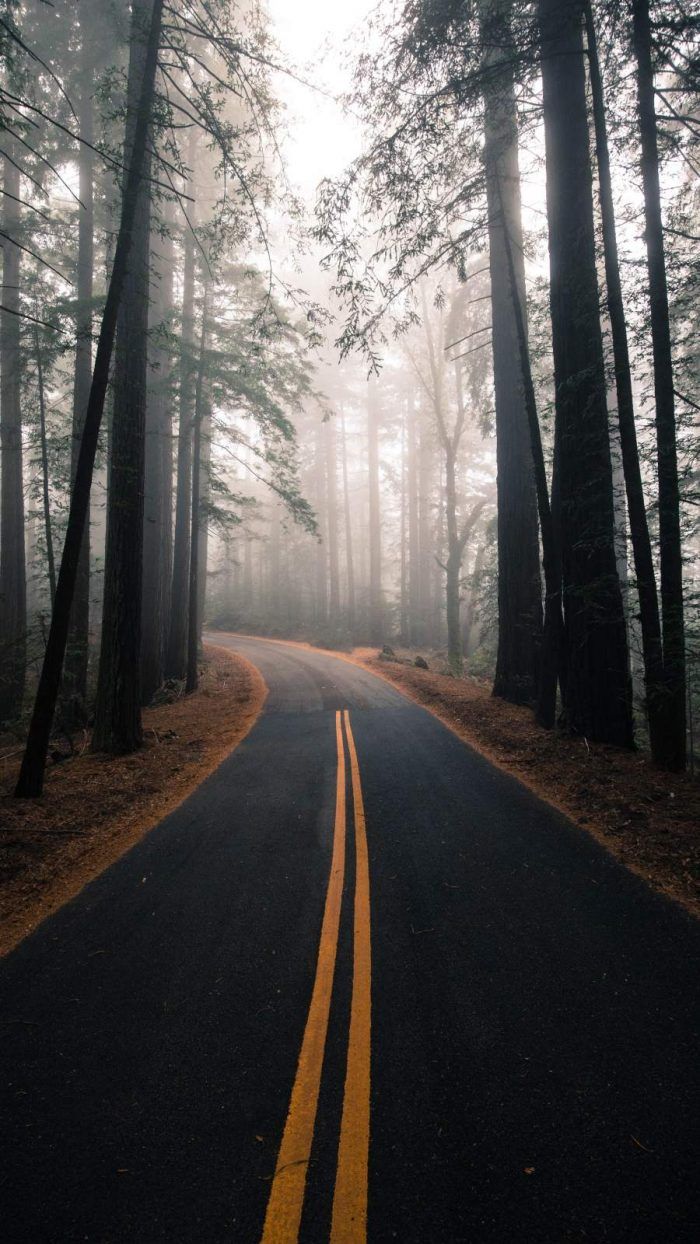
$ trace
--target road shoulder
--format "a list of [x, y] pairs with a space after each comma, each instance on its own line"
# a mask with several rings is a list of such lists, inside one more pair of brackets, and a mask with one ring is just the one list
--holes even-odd
[[75, 756], [50, 767], [42, 799], [18, 802], [11, 797], [19, 757], [13, 756], [0, 772], [0, 954], [6, 954], [44, 919], [69, 900], [176, 808], [230, 753], [254, 727], [268, 692], [259, 671], [241, 655], [213, 645], [205, 646], [207, 659], [199, 690], [192, 695], [144, 711], [145, 746], [138, 753], [123, 757], [91, 756], [87, 736], [80, 742]]

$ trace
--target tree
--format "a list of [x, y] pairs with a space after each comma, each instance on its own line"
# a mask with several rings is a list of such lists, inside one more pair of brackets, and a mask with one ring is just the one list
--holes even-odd
[[[192, 457], [192, 442], [195, 377], [194, 344], [195, 254], [196, 239], [190, 227], [184, 237], [184, 264], [181, 321], [179, 414], [176, 479], [176, 498], [170, 623], [166, 653], [165, 672], [168, 677], [182, 679], [186, 676], [187, 656], [187, 609], [190, 551]], [[190, 145], [190, 159], [194, 155], [193, 136]]]
[[381, 544], [381, 523], [379, 469], [379, 410], [376, 383], [375, 379], [370, 379], [367, 392], [367, 449], [368, 481], [369, 557], [370, 561], [369, 582], [369, 618], [368, 635], [371, 643], [380, 645], [383, 641], [382, 559]]
[[610, 320], [620, 442], [640, 611], [647, 711], [652, 755], [658, 763], [664, 764], [669, 740], [667, 735], [662, 642], [656, 579], [637, 439], [629, 347], [620, 273], [604, 93], [598, 54], [595, 24], [591, 4], [586, 2], [584, 11], [586, 27], [600, 192], [600, 207], [607, 291], [607, 308]]
[[1, 521], [0, 566], [0, 725], [15, 721], [20, 715], [23, 707], [26, 666], [26, 577], [21, 406], [20, 319], [20, 178], [12, 137], [6, 137], [7, 151], [3, 159], [3, 216], [2, 235], [3, 249], [2, 308], [0, 312], [0, 441], [2, 465], [0, 484]]
[[[77, 276], [76, 285], [77, 306], [71, 450], [71, 484], [74, 480], [92, 376], [92, 315], [94, 248], [94, 104], [95, 44], [99, 39], [96, 28], [86, 13], [82, 13], [78, 93], [78, 120], [80, 141], [78, 147], [79, 193]], [[67, 724], [84, 724], [87, 720], [87, 695], [90, 593], [90, 523], [88, 515], [79, 561], [65, 662], [62, 713]]]
[[555, 374], [562, 562], [567, 662], [566, 677], [566, 713], [568, 728], [593, 740], [630, 747], [633, 740], [625, 622], [615, 556], [612, 477], [595, 254], [592, 187], [582, 34], [582, 4], [562, 6], [559, 0], [539, 0], [545, 137], [550, 266], [550, 301]]
[[686, 761], [685, 662], [683, 579], [673, 365], [660, 188], [659, 161], [649, 7], [648, 0], [633, 0], [633, 43], [636, 62], [643, 193], [654, 375], [659, 503], [659, 545], [664, 676], [666, 699], [660, 745], [665, 768], [683, 770]]
[[50, 628], [24, 755], [15, 792], [17, 797], [33, 797], [41, 794], [48, 746], [62, 672], [81, 547], [87, 517], [95, 455], [109, 377], [110, 364], [123, 288], [127, 277], [128, 259], [146, 156], [147, 137], [151, 120], [162, 17], [163, 0], [153, 0], [144, 59], [127, 176], [124, 192], [118, 238], [96, 353], [91, 389], [86, 411]]
[[[150, 249], [150, 155], [146, 151], [143, 174], [139, 184], [135, 221], [131, 234], [129, 264], [121, 302], [115, 352], [114, 397], [112, 417], [102, 631], [92, 750], [121, 754], [135, 750], [142, 741], [140, 669], [143, 515]], [[147, 52], [146, 38], [153, 8], [153, 0], [133, 0], [125, 145], [125, 164], [133, 157], [140, 92]]]
[[[489, 263], [491, 282], [491, 328], [496, 419], [498, 547], [498, 647], [493, 694], [515, 703], [532, 703], [536, 695], [542, 616], [536, 493], [522, 383], [514, 296], [522, 309], [526, 341], [527, 327], [517, 119], [513, 64], [515, 53], [511, 31], [511, 0], [485, 0], [481, 5], [481, 37], [483, 45], [484, 155], [488, 209]], [[515, 272], [516, 294], [512, 294], [505, 248], [505, 231], [509, 236]]]

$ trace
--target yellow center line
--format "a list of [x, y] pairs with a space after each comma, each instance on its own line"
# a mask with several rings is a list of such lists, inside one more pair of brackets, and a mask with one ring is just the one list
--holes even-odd
[[371, 974], [371, 950], [369, 872], [365, 816], [358, 761], [348, 710], [344, 712], [352, 778], [356, 859], [353, 980], [348, 1054], [330, 1240], [332, 1244], [363, 1244], [366, 1240], [370, 1102]]
[[322, 926], [314, 986], [286, 1123], [268, 1203], [261, 1244], [295, 1244], [298, 1236], [317, 1109], [335, 966], [345, 866], [345, 758], [342, 733], [341, 714], [336, 712], [337, 776], [335, 820], [333, 851]]

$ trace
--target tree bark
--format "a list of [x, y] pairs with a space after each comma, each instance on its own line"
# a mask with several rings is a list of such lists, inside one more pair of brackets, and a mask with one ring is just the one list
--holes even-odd
[[[150, 248], [150, 186], [143, 178], [138, 187], [138, 202], [116, 339], [110, 475], [109, 484], [102, 631], [92, 750], [122, 755], [138, 749], [142, 741], [140, 670], [145, 444]], [[135, 134], [136, 115], [146, 55], [145, 33], [152, 6], [149, 0], [137, 0], [132, 9], [132, 30], [128, 85], [125, 150], [131, 160]], [[150, 156], [144, 155], [144, 174], [150, 174]]]
[[370, 379], [368, 386], [367, 425], [368, 447], [369, 525], [369, 608], [368, 627], [370, 643], [380, 645], [383, 641], [383, 615], [381, 557], [381, 527], [379, 465], [379, 413], [376, 380]]
[[199, 611], [200, 595], [199, 575], [200, 557], [202, 458], [202, 442], [205, 401], [204, 395], [208, 322], [208, 284], [205, 284], [195, 394], [192, 465], [190, 553], [187, 623], [187, 654], [186, 693], [196, 691], [198, 684]]
[[323, 424], [318, 422], [315, 435], [314, 480], [315, 500], [319, 532], [315, 547], [314, 608], [314, 619], [317, 630], [325, 630], [328, 619], [327, 589], [328, 589], [326, 538], [326, 501], [325, 460], [323, 440]]
[[[167, 677], [182, 679], [186, 677], [187, 663], [187, 610], [190, 552], [193, 412], [195, 377], [194, 348], [195, 240], [189, 229], [185, 232], [181, 330], [180, 392], [177, 461], [177, 483], [170, 620], [165, 670]], [[189, 163], [194, 164], [194, 154], [190, 148]]]
[[517, 294], [522, 311], [527, 342], [527, 325], [516, 104], [512, 63], [514, 54], [511, 33], [512, 0], [481, 0], [481, 29], [484, 48], [484, 82], [485, 162], [489, 219], [489, 260], [491, 284], [492, 338], [496, 423], [498, 586], [498, 645], [493, 694], [512, 703], [533, 703], [536, 694], [542, 631], [542, 615], [537, 502], [527, 418], [518, 358], [519, 351], [504, 239], [506, 228], [511, 241]]
[[[94, 254], [94, 154], [90, 145], [94, 142], [93, 68], [94, 58], [92, 42], [84, 31], [81, 48], [81, 82], [79, 108], [80, 144], [78, 154], [80, 207], [78, 221], [76, 346], [75, 353], [71, 452], [71, 487], [74, 483], [87, 405], [92, 379], [92, 313]], [[87, 720], [90, 592], [90, 518], [89, 512], [80, 553], [65, 663], [62, 696], [62, 718], [67, 724], [84, 725]]]
[[659, 161], [651, 41], [651, 30], [648, 0], [633, 0], [633, 41], [637, 70], [638, 105], [641, 146], [641, 165], [645, 210], [645, 227], [653, 356], [659, 501], [659, 547], [664, 676], [664, 699], [658, 736], [658, 759], [665, 769], [681, 771], [686, 765], [686, 687], [682, 550], [680, 528], [680, 502], [677, 459], [674, 381], [660, 189]]
[[344, 411], [341, 410], [342, 469], [343, 477], [343, 488], [344, 510], [346, 567], [347, 585], [347, 613], [350, 638], [354, 640], [356, 629], [356, 598], [350, 498], [349, 494], [348, 479], [347, 452], [346, 432]]
[[149, 704], [164, 678], [165, 601], [167, 589], [166, 566], [171, 523], [172, 473], [168, 380], [169, 359], [168, 352], [158, 337], [171, 312], [172, 279], [168, 270], [168, 258], [158, 234], [154, 232], [151, 239], [151, 251], [159, 256], [155, 273], [156, 291], [151, 303], [149, 319], [147, 402], [146, 410], [144, 500], [141, 671], [141, 703]]
[[400, 490], [400, 601], [399, 635], [402, 645], [407, 645], [408, 641], [408, 560], [407, 537], [407, 512], [408, 508], [407, 493], [407, 423], [408, 413], [406, 407], [402, 410], [401, 433]]
[[41, 794], [49, 739], [60, 684], [81, 545], [87, 517], [95, 455], [109, 378], [110, 364], [122, 292], [126, 280], [131, 237], [137, 210], [153, 102], [155, 77], [162, 17], [163, 0], [153, 0], [131, 156], [123, 199], [119, 232], [98, 343], [91, 387], [74, 483], [50, 629], [24, 756], [15, 793], [17, 797], [35, 797]]
[[408, 642], [410, 646], [417, 642], [420, 631], [420, 587], [421, 581], [419, 535], [419, 500], [417, 458], [417, 414], [415, 402], [411, 397], [408, 416], [407, 477], [408, 505]]
[[6, 135], [9, 154], [3, 160], [3, 247], [2, 310], [0, 314], [0, 443], [1, 463], [0, 486], [0, 725], [14, 721], [21, 715], [25, 689], [27, 642], [25, 532], [21, 406], [20, 297], [21, 253], [14, 241], [20, 238], [21, 224], [19, 204], [15, 201], [20, 195], [20, 175], [8, 156], [14, 153], [11, 135]]
[[539, 0], [542, 61], [550, 263], [550, 298], [559, 444], [561, 536], [567, 664], [566, 683], [566, 718], [569, 729], [593, 740], [624, 746], [633, 746], [630, 685], [625, 621], [615, 556], [612, 477], [594, 241], [592, 181], [582, 35], [582, 1], [564, 7], [559, 0]]
[[[199, 535], [197, 625], [198, 643], [201, 647], [203, 622], [206, 610], [209, 539], [209, 523], [208, 519], [211, 490], [211, 438], [212, 410], [210, 396], [205, 394], [202, 418], [200, 459], [200, 512]], [[276, 590], [280, 582], [277, 575], [276, 582]]]
[[338, 526], [336, 434], [334, 419], [329, 419], [325, 425], [326, 447], [327, 522], [329, 581], [329, 618], [331, 627], [338, 629], [340, 609]]
[[[528, 346], [524, 304], [524, 292], [518, 285], [514, 254], [509, 229], [505, 228], [502, 235], [507, 266], [522, 381], [524, 403], [527, 416], [541, 534], [545, 583], [544, 633], [538, 679], [535, 715], [539, 724], [548, 729], [555, 726], [557, 684], [561, 681], [562, 699], [565, 702], [566, 686], [564, 635], [562, 612], [562, 573], [558, 510], [550, 499]], [[558, 439], [555, 448], [555, 469], [551, 494], [554, 500], [558, 470]], [[500, 186], [498, 200], [500, 205]]]
[[657, 763], [664, 764], [666, 748], [663, 654], [657, 587], [637, 441], [629, 350], [621, 283], [603, 85], [598, 54], [596, 33], [591, 4], [586, 3], [585, 14], [600, 191], [600, 204], [607, 291], [607, 302], [613, 350], [620, 445], [639, 602], [647, 712], [652, 754]]
[[34, 339], [38, 389], [40, 438], [42, 477], [42, 502], [50, 601], [51, 609], [54, 607], [56, 586], [55, 564], [50, 505], [49, 472], [43, 368], [43, 362], [38, 327], [34, 325]]

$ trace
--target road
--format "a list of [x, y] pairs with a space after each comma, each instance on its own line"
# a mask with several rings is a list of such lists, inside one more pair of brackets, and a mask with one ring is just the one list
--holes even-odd
[[337, 1244], [480, 1244], [700, 1240], [697, 1005], [700, 926], [617, 864], [585, 834], [462, 744], [430, 714], [369, 673], [330, 655], [253, 639], [215, 637], [254, 661], [270, 688], [266, 708], [248, 738], [173, 814], [16, 949], [0, 967], [4, 1157], [0, 1167], [2, 1241], [203, 1242]]

